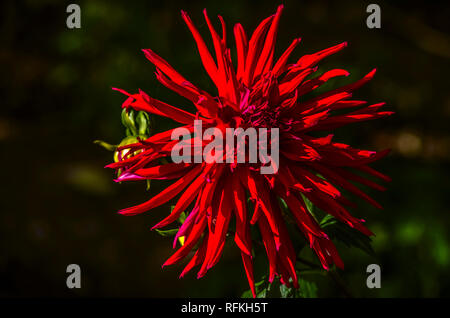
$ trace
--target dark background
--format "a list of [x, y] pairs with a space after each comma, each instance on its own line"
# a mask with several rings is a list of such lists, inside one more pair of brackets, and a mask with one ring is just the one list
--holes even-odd
[[[126, 217], [116, 214], [117, 210], [146, 200], [150, 195], [140, 183], [114, 184], [113, 172], [102, 168], [112, 160], [112, 154], [91, 143], [95, 138], [117, 143], [125, 136], [120, 121], [122, 95], [110, 90], [113, 86], [136, 92], [139, 87], [154, 97], [187, 108], [188, 103], [156, 81], [153, 67], [139, 50], [149, 47], [166, 59], [182, 74], [202, 88], [215, 92], [203, 69], [193, 40], [180, 15], [180, 9], [187, 10], [209, 44], [210, 40], [201, 10], [207, 7], [210, 17], [221, 13], [228, 25], [228, 45], [234, 50], [232, 26], [240, 21], [249, 34], [262, 19], [275, 12], [279, 3], [272, 1], [170, 1], [77, 1], [81, 8], [82, 28], [70, 30], [66, 26], [66, 7], [70, 2], [45, 0], [39, 1], [3, 1], [0, 8], [0, 63], [1, 67], [0, 148], [1, 195], [0, 208], [0, 296], [118, 296], [123, 297], [238, 296], [248, 288], [240, 258], [231, 241], [220, 263], [202, 279], [197, 281], [193, 273], [179, 281], [180, 265], [161, 269], [161, 265], [171, 254], [171, 240], [150, 231], [150, 227], [168, 213], [168, 205], [140, 216]], [[396, 114], [388, 119], [357, 124], [337, 131], [336, 140], [375, 150], [393, 148], [392, 154], [374, 166], [394, 178], [386, 193], [369, 192], [385, 207], [380, 212], [359, 201], [357, 215], [364, 216], [368, 225], [377, 235], [373, 241], [377, 257], [368, 256], [361, 251], [337, 245], [347, 269], [340, 274], [355, 296], [372, 297], [434, 297], [450, 295], [449, 179], [450, 173], [449, 123], [450, 116], [449, 73], [450, 46], [449, 25], [450, 7], [442, 2], [415, 4], [405, 1], [376, 1], [382, 8], [382, 29], [368, 29], [365, 23], [367, 2], [347, 1], [282, 1], [285, 5], [277, 41], [278, 57], [294, 37], [301, 36], [302, 42], [293, 55], [297, 58], [344, 41], [349, 41], [349, 47], [320, 64], [319, 73], [335, 67], [349, 70], [352, 75], [331, 84], [340, 85], [356, 80], [376, 66], [378, 70], [374, 80], [354, 94], [356, 98], [376, 102], [385, 101]], [[383, 288], [371, 290], [366, 287], [366, 266], [372, 263], [381, 264]], [[82, 289], [70, 290], [66, 287], [66, 266], [72, 263], [80, 264], [82, 271]], [[342, 296], [334, 283], [319, 277], [319, 296]], [[156, 129], [161, 130], [171, 123], [158, 118]], [[150, 193], [156, 193], [162, 187], [155, 183]], [[264, 275], [264, 266], [255, 275]]]

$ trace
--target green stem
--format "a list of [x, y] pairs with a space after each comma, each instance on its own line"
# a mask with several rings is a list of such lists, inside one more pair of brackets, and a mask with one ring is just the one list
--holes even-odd
[[344, 282], [338, 273], [334, 270], [330, 270], [329, 269], [328, 274], [333, 280], [342, 292], [346, 298], [354, 298], [354, 297], [347, 287], [344, 283]]

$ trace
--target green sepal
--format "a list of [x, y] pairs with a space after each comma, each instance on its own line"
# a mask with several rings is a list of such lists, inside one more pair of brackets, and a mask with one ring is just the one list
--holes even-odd
[[122, 123], [127, 129], [127, 136], [129, 132], [131, 136], [132, 135], [136, 135], [138, 134], [137, 131], [134, 118], [134, 110], [131, 109], [129, 110], [125, 108], [122, 110], [121, 117]]
[[178, 229], [163, 230], [155, 229], [155, 231], [159, 234], [164, 237], [168, 237], [175, 236], [178, 231]]
[[118, 145], [113, 145], [101, 140], [94, 140], [93, 143], [98, 145], [109, 151], [115, 151]]
[[182, 212], [180, 215], [179, 219], [178, 217], [178, 222], [181, 224], [183, 224], [186, 219], [187, 216], [185, 212]]
[[146, 112], [142, 111], [139, 111], [137, 116], [136, 117], [136, 122], [138, 127], [138, 131], [139, 135], [149, 135], [151, 127], [150, 126], [150, 120], [149, 116]]

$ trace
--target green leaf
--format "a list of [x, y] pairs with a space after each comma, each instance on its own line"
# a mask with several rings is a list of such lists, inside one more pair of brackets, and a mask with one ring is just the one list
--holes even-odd
[[178, 231], [178, 229], [163, 230], [155, 229], [157, 233], [164, 237], [168, 237], [175, 236]]
[[244, 291], [241, 296], [241, 298], [253, 298], [252, 295], [251, 290], [249, 289], [245, 291]]
[[[267, 292], [267, 286], [265, 286], [269, 283], [265, 280], [265, 276], [262, 280], [256, 283], [255, 284], [256, 294], [257, 298], [266, 298]], [[242, 295], [241, 294], [241, 298], [253, 298], [252, 291], [251, 293], [251, 289], [247, 289], [249, 290], [244, 291]]]
[[374, 256], [374, 251], [371, 244], [372, 243], [372, 239], [355, 229], [337, 220], [333, 217], [327, 214], [321, 222], [320, 226], [327, 229], [326, 232], [330, 237], [342, 242], [349, 247], [354, 247], [358, 248], [362, 250], [368, 254]]
[[263, 289], [260, 293], [258, 293], [256, 297], [259, 298], [266, 298], [267, 296], [267, 289]]
[[[266, 282], [268, 281], [263, 280], [255, 284], [257, 297], [261, 298], [317, 298], [317, 287], [315, 283], [303, 279], [299, 279], [300, 288], [296, 289], [293, 287], [288, 287], [280, 283], [278, 278], [271, 283]], [[252, 298], [251, 290], [246, 290], [242, 295], [243, 298]]]
[[299, 296], [302, 298], [317, 298], [317, 287], [316, 283], [305, 280], [301, 278], [299, 280], [299, 287], [300, 285], [299, 292]]
[[317, 287], [315, 283], [299, 278], [298, 283], [299, 281], [299, 289], [297, 289], [293, 287], [288, 287], [285, 285], [281, 285], [280, 283], [280, 289], [281, 297], [284, 298], [317, 298]]
[[280, 287], [280, 291], [282, 299], [283, 298], [295, 298], [296, 291], [295, 288], [289, 287], [288, 287], [285, 285], [281, 284]]
[[305, 203], [307, 209], [312, 216], [316, 221], [316, 222], [318, 221], [314, 211], [314, 205], [306, 196], [301, 193], [302, 198]]
[[[271, 283], [267, 282], [265, 276], [263, 279], [255, 284], [256, 294], [257, 298], [317, 298], [317, 287], [315, 283], [299, 278], [299, 289], [295, 289], [294, 287], [288, 287], [285, 285], [281, 284], [279, 278], [277, 278]], [[244, 292], [241, 297], [244, 298], [252, 298], [252, 294], [250, 289]]]

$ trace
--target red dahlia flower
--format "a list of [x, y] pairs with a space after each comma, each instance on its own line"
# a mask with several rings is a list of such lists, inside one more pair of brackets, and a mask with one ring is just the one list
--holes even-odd
[[[171, 118], [193, 133], [194, 119], [202, 119], [204, 127], [235, 128], [262, 127], [279, 129], [280, 160], [278, 172], [269, 175], [259, 174], [259, 165], [248, 163], [170, 163], [171, 150], [178, 140], [171, 140], [172, 129], [120, 148], [128, 154], [107, 167], [121, 170], [119, 181], [151, 179], [175, 179], [174, 183], [146, 202], [120, 211], [124, 215], [135, 215], [159, 206], [180, 195], [172, 213], [152, 228], [161, 228], [177, 220], [183, 211], [190, 211], [175, 237], [174, 248], [179, 237], [185, 237], [184, 243], [163, 265], [170, 265], [178, 262], [194, 251], [193, 256], [181, 274], [182, 277], [195, 266], [200, 266], [198, 277], [202, 276], [220, 260], [231, 219], [235, 219], [234, 241], [240, 250], [245, 270], [253, 295], [255, 291], [254, 283], [251, 226], [257, 225], [267, 254], [270, 269], [269, 282], [279, 275], [282, 284], [299, 286], [295, 268], [296, 253], [287, 231], [286, 217], [293, 219], [316, 253], [325, 270], [332, 264], [342, 268], [343, 264], [333, 243], [318, 224], [305, 205], [304, 197], [326, 213], [369, 236], [373, 233], [363, 225], [364, 220], [353, 217], [346, 209], [353, 204], [344, 197], [338, 188], [344, 189], [362, 198], [378, 208], [382, 207], [351, 182], [356, 182], [379, 190], [383, 187], [361, 176], [359, 171], [387, 181], [388, 177], [373, 169], [367, 165], [387, 155], [388, 151], [377, 152], [358, 149], [333, 141], [333, 134], [322, 137], [312, 136], [312, 132], [334, 129], [350, 123], [379, 118], [393, 113], [379, 110], [385, 103], [365, 106], [365, 101], [351, 100], [352, 92], [370, 80], [375, 75], [375, 69], [355, 83], [341, 87], [307, 100], [303, 97], [334, 77], [350, 75], [346, 70], [334, 69], [313, 78], [318, 62], [348, 46], [345, 42], [313, 54], [302, 56], [293, 64], [288, 64], [288, 58], [301, 39], [295, 39], [279, 58], [275, 60], [274, 53], [277, 30], [283, 6], [279, 6], [276, 13], [262, 21], [249, 39], [240, 23], [233, 26], [237, 50], [237, 68], [232, 64], [230, 50], [226, 45], [226, 29], [224, 20], [219, 16], [222, 27], [221, 36], [216, 32], [205, 10], [204, 15], [212, 37], [215, 53], [215, 60], [186, 12], [181, 13], [194, 38], [205, 69], [217, 88], [217, 93], [211, 95], [189, 82], [167, 62], [149, 49], [142, 50], [149, 61], [156, 65], [156, 77], [163, 85], [188, 99], [195, 105], [197, 112], [193, 114], [152, 98], [142, 91], [132, 94], [119, 90], [128, 96], [123, 107]], [[291, 216], [285, 216], [280, 207], [280, 199], [285, 201]], [[253, 205], [252, 212], [248, 207], [248, 197]], [[170, 161], [163, 164], [163, 157]], [[346, 113], [341, 110], [354, 109]]]

